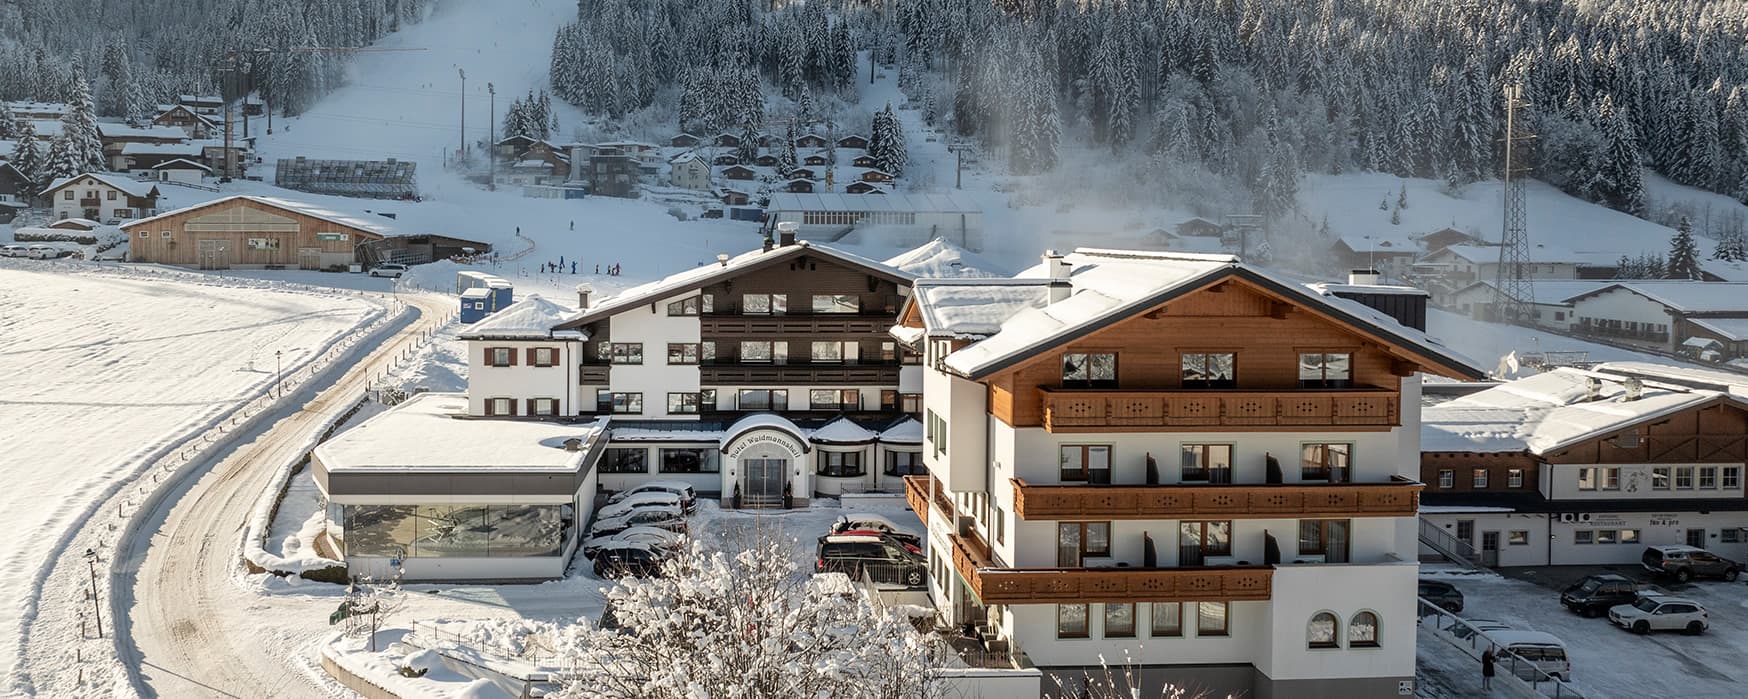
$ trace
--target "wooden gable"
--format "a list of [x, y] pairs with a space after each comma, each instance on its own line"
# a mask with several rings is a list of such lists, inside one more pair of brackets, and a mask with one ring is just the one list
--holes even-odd
[[1559, 464], [1748, 463], [1748, 409], [1736, 401], [1721, 396], [1714, 400], [1670, 414], [1657, 416], [1544, 455], [1546, 462]]

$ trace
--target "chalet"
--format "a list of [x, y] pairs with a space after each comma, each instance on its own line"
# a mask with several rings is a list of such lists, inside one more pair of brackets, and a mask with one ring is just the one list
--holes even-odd
[[717, 147], [737, 148], [741, 145], [741, 140], [739, 136], [729, 133], [723, 132], [714, 137], [712, 144]]
[[886, 192], [882, 187], [876, 184], [864, 181], [854, 181], [845, 186], [844, 192], [848, 194], [885, 194]]
[[810, 194], [774, 193], [767, 208], [770, 220], [798, 224], [798, 235], [807, 240], [840, 240], [848, 229], [863, 229], [862, 240], [900, 246], [918, 246], [940, 236], [975, 252], [983, 247], [982, 210], [975, 202], [947, 191], [940, 192], [903, 194], [888, 192], [886, 196], [874, 197], [827, 192]]
[[758, 137], [758, 143], [761, 148], [776, 148], [780, 146], [782, 142], [782, 138], [770, 133], [761, 133]]
[[171, 105], [152, 119], [151, 124], [155, 126], [180, 128], [190, 139], [206, 139], [222, 134], [223, 127], [220, 122], [202, 114], [197, 113], [188, 107], [181, 105]]
[[754, 180], [757, 172], [748, 167], [741, 165], [732, 165], [721, 170], [721, 174], [727, 179], [734, 180]]
[[291, 200], [248, 196], [232, 196], [122, 224], [129, 238], [129, 260], [204, 269], [259, 268], [270, 266], [315, 270], [337, 268], [357, 261], [359, 245], [384, 238], [389, 231], [386, 218], [352, 216]]
[[748, 204], [750, 200], [749, 194], [743, 191], [727, 188], [717, 188], [714, 192], [718, 199], [726, 206], [744, 206]]
[[17, 121], [19, 126], [26, 121], [58, 121], [66, 115], [69, 109], [65, 103], [55, 102], [20, 101], [10, 101], [5, 103], [7, 109]]
[[777, 167], [779, 160], [776, 155], [767, 152], [761, 154], [754, 158], [753, 164], [763, 167]]
[[638, 156], [658, 152], [660, 147], [655, 144], [635, 141], [612, 141], [595, 144], [596, 149], [613, 149], [629, 155]]
[[160, 164], [174, 160], [183, 159], [207, 164], [205, 147], [204, 143], [178, 143], [164, 144], [142, 143], [129, 143], [120, 147], [112, 157], [111, 169], [120, 172], [126, 172], [136, 177], [143, 177], [149, 175], [153, 168]]
[[493, 144], [496, 157], [502, 162], [513, 162], [520, 159], [523, 154], [536, 143], [541, 141], [530, 136], [517, 134], [499, 140]]
[[545, 141], [535, 141], [526, 148], [515, 161], [508, 165], [505, 178], [508, 183], [514, 185], [540, 185], [559, 184], [571, 179], [571, 164], [568, 152]]
[[56, 180], [39, 195], [44, 199], [51, 201], [55, 219], [83, 218], [101, 221], [119, 221], [157, 214], [159, 191], [153, 183], [141, 182], [110, 174], [87, 173]]
[[818, 179], [818, 173], [811, 168], [803, 167], [798, 167], [791, 170], [787, 175], [791, 179], [795, 178]]
[[[1589, 280], [1541, 280], [1532, 284], [1528, 321], [1535, 326], [1562, 333], [1574, 332], [1578, 320], [1568, 299], [1607, 286], [1613, 282]], [[1492, 320], [1499, 317], [1496, 310], [1497, 294], [1494, 280], [1482, 280], [1443, 296], [1445, 310], [1467, 316], [1477, 320]]]
[[105, 156], [110, 160], [110, 169], [120, 171], [130, 169], [122, 151], [129, 145], [175, 145], [184, 143], [189, 137], [182, 129], [170, 126], [131, 127], [124, 124], [98, 123], [98, 129]]
[[1706, 345], [1717, 343], [1723, 360], [1748, 356], [1748, 291], [1748, 283], [1706, 282], [1683, 280], [1638, 280], [1608, 283], [1596, 289], [1566, 299], [1576, 317], [1575, 331], [1580, 335], [1607, 339], [1619, 343], [1646, 347], [1669, 353], [1679, 352], [1696, 337]]
[[[1479, 280], [1496, 280], [1498, 276], [1500, 248], [1496, 246], [1452, 245], [1425, 255], [1412, 265], [1412, 272], [1433, 296], [1434, 304], [1448, 307], [1451, 294]], [[1583, 255], [1537, 244], [1529, 253], [1529, 263], [1525, 270], [1528, 277], [1534, 281], [1580, 279], [1579, 268], [1587, 261], [1593, 260], [1597, 255]]]
[[57, 219], [44, 224], [43, 228], [54, 230], [84, 232], [90, 232], [101, 226], [99, 222], [83, 218]]
[[711, 163], [718, 166], [731, 166], [740, 164], [738, 157], [731, 153], [723, 153], [715, 156]]
[[863, 182], [874, 183], [890, 183], [894, 181], [894, 176], [886, 172], [876, 169], [870, 169], [860, 173], [858, 179]]
[[784, 182], [784, 191], [792, 193], [812, 193], [815, 189], [815, 181], [802, 177], [798, 177]]
[[1748, 499], [1744, 492], [1748, 407], [1741, 375], [1626, 361], [1602, 364], [1590, 370], [1559, 368], [1422, 408], [1419, 481], [1425, 482], [1421, 556], [1451, 558], [1486, 567], [1569, 565], [1637, 565], [1646, 546], [1682, 544], [1704, 548], [1738, 562], [1748, 555]]
[[711, 166], [694, 151], [686, 151], [669, 159], [669, 181], [674, 186], [688, 189], [705, 190], [711, 188]]
[[855, 167], [866, 168], [873, 168], [877, 166], [877, 161], [872, 155], [862, 154], [854, 157], [851, 161], [851, 165]]
[[279, 159], [276, 169], [276, 184], [284, 188], [313, 193], [383, 199], [412, 199], [417, 197], [416, 163], [391, 159], [381, 161], [309, 159], [300, 156], [293, 159]]
[[673, 136], [669, 140], [670, 146], [677, 148], [692, 148], [697, 146], [700, 142], [699, 137], [691, 134], [682, 132]]
[[1429, 254], [1454, 245], [1484, 246], [1490, 244], [1475, 235], [1452, 228], [1447, 227], [1424, 235], [1418, 238], [1419, 245], [1424, 252]]
[[156, 164], [150, 168], [151, 179], [158, 182], [168, 182], [188, 184], [200, 184], [215, 174], [211, 167], [195, 161], [183, 158], [178, 158]]
[[591, 194], [625, 198], [635, 198], [638, 194], [638, 185], [641, 178], [641, 173], [637, 159], [627, 153], [611, 148], [598, 148], [590, 158], [586, 179], [590, 184]]
[[1415, 260], [1420, 252], [1415, 242], [1405, 236], [1381, 234], [1350, 234], [1342, 234], [1331, 244], [1330, 252], [1338, 266], [1351, 269], [1369, 268], [1379, 271], [1385, 280], [1400, 281], [1410, 274]]
[[37, 200], [37, 190], [32, 182], [17, 168], [8, 162], [0, 161], [0, 215], [9, 223], [18, 210], [30, 207], [31, 203]]
[[829, 142], [823, 137], [813, 133], [806, 133], [795, 138], [794, 142], [794, 146], [799, 149], [804, 148], [825, 148]]
[[815, 152], [807, 155], [802, 158], [801, 164], [810, 167], [819, 167], [829, 165], [831, 161], [825, 153], [821, 152]]
[[1181, 237], [1222, 237], [1227, 227], [1199, 217], [1189, 219], [1177, 225], [1174, 232]]
[[868, 139], [860, 135], [855, 134], [851, 134], [842, 137], [837, 140], [837, 146], [842, 148], [866, 150], [869, 144]]

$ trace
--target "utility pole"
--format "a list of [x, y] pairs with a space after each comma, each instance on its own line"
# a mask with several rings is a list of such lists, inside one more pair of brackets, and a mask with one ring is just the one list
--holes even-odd
[[92, 601], [94, 618], [98, 637], [104, 637], [101, 619], [101, 606], [98, 596], [95, 571], [95, 564], [97, 560], [97, 553], [92, 549], [88, 548], [84, 555], [88, 563], [88, 568], [90, 575], [90, 596]]
[[962, 180], [963, 152], [971, 148], [970, 144], [964, 143], [949, 144], [948, 149], [955, 154], [956, 162], [955, 189], [962, 189]]
[[1502, 235], [1495, 284], [1494, 308], [1500, 321], [1514, 324], [1532, 320], [1531, 310], [1534, 299], [1528, 256], [1529, 245], [1526, 220], [1526, 202], [1525, 183], [1517, 175], [1528, 171], [1516, 163], [1518, 149], [1535, 137], [1525, 131], [1516, 116], [1518, 109], [1528, 105], [1522, 98], [1521, 84], [1504, 85], [1506, 120], [1503, 177], [1503, 210]]
[[489, 98], [488, 131], [488, 137], [487, 141], [489, 158], [488, 179], [488, 191], [495, 191], [495, 154], [496, 150], [495, 123], [495, 88], [492, 82], [488, 82], [487, 86]]
[[465, 108], [466, 86], [466, 81], [465, 70], [458, 67], [461, 85], [461, 95], [460, 106], [461, 110], [460, 123], [460, 133], [461, 145], [459, 154], [461, 162], [466, 163], [467, 149], [465, 122], [466, 106]]

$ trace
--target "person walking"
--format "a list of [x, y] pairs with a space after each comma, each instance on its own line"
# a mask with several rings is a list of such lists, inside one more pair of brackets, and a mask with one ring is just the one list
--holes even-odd
[[1492, 647], [1490, 647], [1481, 655], [1482, 677], [1482, 689], [1491, 691], [1491, 680], [1495, 674], [1495, 670], [1496, 656]]
[[571, 263], [571, 268], [570, 273], [574, 276], [577, 272], [577, 263], [574, 259]]

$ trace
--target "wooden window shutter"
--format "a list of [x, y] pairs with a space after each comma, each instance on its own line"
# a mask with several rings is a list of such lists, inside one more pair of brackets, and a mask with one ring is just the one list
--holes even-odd
[[531, 399], [526, 399], [526, 408], [525, 415], [533, 416], [537, 415], [536, 406], [536, 399], [529, 398]]
[[509, 366], [516, 366], [518, 363], [517, 358], [517, 354], [514, 350], [514, 348], [506, 348], [509, 356]]
[[495, 416], [494, 407], [494, 399], [486, 398], [484, 405], [484, 412], [485, 416], [490, 417]]
[[536, 349], [531, 347], [526, 349], [526, 356], [527, 364], [531, 366], [536, 366], [538, 363], [536, 357]]

